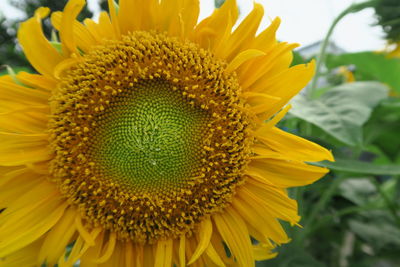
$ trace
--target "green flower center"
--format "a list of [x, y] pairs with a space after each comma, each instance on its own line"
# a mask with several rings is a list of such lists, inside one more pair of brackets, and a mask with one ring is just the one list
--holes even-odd
[[205, 111], [192, 106], [183, 98], [182, 94], [172, 90], [172, 86], [168, 82], [161, 80], [148, 80], [141, 83], [119, 95], [111, 102], [107, 112], [99, 116], [97, 130], [90, 151], [100, 172], [113, 179], [117, 179], [123, 184], [125, 188], [136, 193], [166, 193], [171, 190], [176, 191], [178, 187], [182, 187], [189, 178], [196, 176], [195, 171], [200, 165], [200, 152], [202, 140], [202, 129], [205, 129], [209, 116]]

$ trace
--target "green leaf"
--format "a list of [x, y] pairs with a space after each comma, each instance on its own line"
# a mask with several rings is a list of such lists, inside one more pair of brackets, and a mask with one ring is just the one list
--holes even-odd
[[393, 222], [391, 217], [386, 210], [380, 210], [378, 211], [365, 212], [363, 220], [353, 218], [349, 220], [349, 226], [352, 231], [361, 238], [365, 240], [369, 244], [379, 250], [386, 246], [387, 247], [400, 246], [400, 230], [398, 226]]
[[387, 97], [388, 91], [386, 86], [377, 82], [356, 82], [345, 84], [331, 88], [318, 99], [308, 100], [305, 96], [301, 95], [296, 96], [291, 102], [292, 108], [289, 112], [293, 115], [311, 123], [317, 126], [344, 143], [353, 146], [362, 144], [362, 126], [369, 118], [373, 108], [381, 101]]
[[364, 178], [361, 177], [357, 178], [349, 178], [342, 182], [339, 186], [339, 192], [342, 196], [360, 206], [364, 205], [369, 202], [376, 197], [377, 193], [376, 188], [369, 178]]
[[363, 131], [365, 136], [364, 141], [365, 144], [373, 144], [378, 148], [392, 161], [394, 161], [399, 153], [400, 149], [400, 140], [399, 136], [400, 128], [400, 99], [391, 98], [383, 101], [381, 103], [373, 112], [370, 119], [366, 124]]
[[275, 266], [284, 267], [290, 267], [294, 266], [299, 267], [311, 267], [309, 266], [318, 267], [326, 267], [327, 265], [315, 259], [310, 253], [304, 246], [296, 246], [292, 243], [281, 247], [279, 247], [275, 250], [278, 252], [278, 256], [276, 258], [266, 261], [256, 262], [256, 267], [277, 267]]
[[386, 84], [398, 92], [400, 92], [400, 59], [396, 58], [388, 58], [386, 55], [372, 52], [362, 52], [358, 53], [352, 53], [337, 55], [329, 55], [327, 59], [326, 64], [329, 68], [335, 68], [344, 65], [356, 65], [356, 80], [362, 80], [360, 81], [371, 80], [376, 80]]
[[362, 174], [381, 175], [400, 175], [400, 165], [396, 164], [377, 165], [372, 163], [364, 162], [355, 160], [335, 158], [335, 162], [324, 161], [320, 162], [309, 163], [314, 165], [328, 168], [332, 170], [341, 171], [352, 173]]
[[291, 65], [292, 66], [298, 65], [299, 64], [303, 64], [307, 63], [307, 62], [302, 56], [299, 52], [295, 51], [293, 51], [293, 59]]

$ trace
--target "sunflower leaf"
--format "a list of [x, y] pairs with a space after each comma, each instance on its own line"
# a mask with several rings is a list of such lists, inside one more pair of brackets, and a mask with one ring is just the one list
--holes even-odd
[[308, 100], [305, 96], [299, 95], [291, 100], [292, 108], [289, 112], [293, 115], [317, 126], [332, 136], [346, 144], [353, 146], [359, 146], [362, 142], [362, 126], [369, 118], [374, 107], [380, 103], [383, 99], [387, 98], [388, 90], [386, 86], [377, 82], [356, 82], [354, 83], [349, 83], [330, 88], [321, 96], [317, 99]]
[[400, 165], [396, 164], [389, 164], [381, 165], [373, 164], [368, 162], [364, 162], [356, 160], [344, 159], [336, 158], [334, 162], [325, 161], [310, 163], [317, 166], [326, 167], [333, 170], [360, 174], [383, 175], [400, 175]]
[[360, 52], [358, 53], [352, 53], [337, 55], [329, 55], [326, 63], [329, 68], [335, 68], [344, 65], [354, 65], [356, 68], [355, 75], [357, 81], [364, 80], [376, 80], [389, 85], [394, 91], [400, 92], [400, 59], [394, 58], [389, 58], [384, 54], [380, 54], [372, 52]]

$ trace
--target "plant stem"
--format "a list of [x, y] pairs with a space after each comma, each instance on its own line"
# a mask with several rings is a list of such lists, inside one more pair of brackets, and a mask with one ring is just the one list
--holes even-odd
[[393, 217], [396, 223], [400, 226], [400, 217], [397, 211], [396, 205], [393, 203], [382, 189], [382, 188], [378, 181], [377, 181], [375, 177], [373, 177], [370, 179], [383, 199], [385, 203]]
[[299, 237], [297, 239], [298, 243], [302, 243], [309, 233], [312, 232], [312, 227], [311, 227], [320, 211], [325, 207], [332, 197], [340, 183], [347, 177], [344, 176], [338, 176], [336, 179], [335, 178], [326, 190], [325, 189], [321, 197], [315, 206], [306, 220], [304, 224], [305, 225], [305, 229], [299, 233]]
[[316, 73], [312, 81], [310, 86], [307, 91], [307, 95], [310, 100], [318, 84], [318, 80], [321, 74], [321, 69], [325, 60], [326, 55], [326, 51], [332, 34], [339, 21], [348, 14], [357, 12], [369, 7], [373, 7], [376, 1], [377, 0], [372, 0], [357, 4], [353, 4], [343, 11], [335, 18], [330, 27], [327, 33], [321, 46], [320, 51], [317, 57]]

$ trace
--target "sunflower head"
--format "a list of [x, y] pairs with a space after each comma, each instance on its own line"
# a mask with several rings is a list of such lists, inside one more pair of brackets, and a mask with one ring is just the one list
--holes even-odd
[[199, 5], [198, 0], [120, 0], [118, 10], [113, 0], [108, 1], [110, 13], [102, 12], [97, 23], [87, 18], [82, 24], [75, 19], [86, 2], [82, 0], [69, 0], [63, 12], [51, 13], [51, 21], [59, 36], [57, 48], [44, 37], [40, 22], [50, 14], [47, 8], [38, 8], [34, 17], [21, 24], [18, 37], [26, 55], [38, 74], [19, 73], [16, 77], [0, 77], [0, 208], [5, 209], [0, 215], [0, 257], [7, 266], [40, 265], [45, 262], [50, 265], [71, 266], [78, 260], [85, 266], [186, 266], [225, 265], [254, 266], [254, 261], [275, 257], [274, 246], [290, 241], [279, 221], [298, 224], [297, 203], [287, 195], [286, 188], [308, 184], [322, 177], [328, 170], [304, 163], [332, 158], [330, 152], [315, 144], [281, 130], [275, 126], [288, 110], [287, 102], [305, 86], [313, 75], [314, 63], [291, 67], [292, 51], [297, 45], [276, 41], [275, 34], [281, 20], [275, 19], [269, 27], [257, 34], [264, 10], [256, 3], [252, 12], [235, 28], [238, 11], [235, 0], [228, 0], [210, 16], [198, 23]]
[[[55, 156], [50, 165], [52, 176], [63, 192], [82, 209], [86, 216], [94, 219], [96, 223], [108, 225], [119, 233], [119, 237], [151, 242], [161, 237], [176, 237], [190, 230], [206, 216], [223, 208], [230, 199], [234, 189], [243, 179], [243, 170], [250, 157], [252, 139], [249, 131], [251, 122], [240, 97], [240, 89], [236, 74], [226, 73], [226, 63], [215, 58], [211, 53], [190, 43], [161, 33], [137, 31], [116, 40], [108, 41], [91, 53], [86, 54], [82, 60], [62, 73], [58, 90], [51, 99], [52, 117], [50, 121], [51, 147]], [[111, 209], [114, 215], [108, 215]]]

